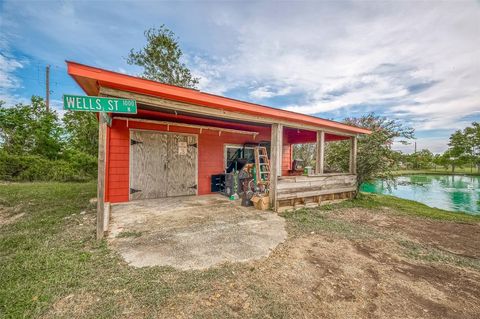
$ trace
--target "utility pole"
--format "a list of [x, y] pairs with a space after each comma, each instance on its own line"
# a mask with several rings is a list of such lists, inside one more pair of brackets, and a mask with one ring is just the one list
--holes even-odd
[[49, 112], [50, 92], [50, 85], [49, 81], [50, 75], [50, 65], [47, 65], [46, 68], [46, 111]]

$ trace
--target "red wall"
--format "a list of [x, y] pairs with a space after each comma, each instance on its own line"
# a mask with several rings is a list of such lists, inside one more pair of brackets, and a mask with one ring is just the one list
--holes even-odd
[[285, 134], [284, 134], [282, 154], [282, 175], [288, 175], [288, 171], [291, 170], [292, 166], [292, 155], [293, 157], [292, 144], [287, 143], [285, 138]]
[[[224, 172], [224, 144], [236, 144], [253, 143], [261, 141], [270, 140], [271, 137], [270, 128], [266, 127], [248, 126], [242, 125], [238, 129], [259, 132], [255, 139], [250, 135], [238, 134], [223, 132], [219, 135], [218, 131], [204, 130], [200, 134], [199, 129], [191, 128], [170, 126], [168, 131], [172, 132], [198, 134], [198, 195], [210, 193], [211, 175]], [[113, 120], [112, 126], [109, 131], [108, 137], [109, 137], [107, 161], [106, 184], [107, 191], [105, 200], [113, 203], [129, 201], [129, 129], [140, 129], [162, 131], [167, 131], [166, 125], [129, 121], [127, 126], [127, 121], [121, 120]]]
[[[223, 132], [219, 135], [218, 131], [208, 130], [202, 130], [202, 134], [198, 128], [177, 127], [170, 125], [169, 130], [171, 132], [198, 134], [198, 195], [210, 194], [211, 175], [222, 173], [224, 169], [224, 144], [237, 144], [252, 143], [271, 140], [270, 127], [223, 122], [219, 120], [212, 120], [141, 110], [141, 116], [170, 121], [182, 121], [190, 123], [206, 125], [222, 125], [229, 128], [257, 132], [261, 133], [254, 140], [252, 135], [239, 134]], [[158, 124], [137, 122], [133, 120], [128, 121], [118, 120], [113, 120], [112, 127], [107, 129], [107, 156], [105, 189], [106, 187], [105, 200], [111, 202], [124, 202], [129, 200], [129, 129], [138, 129], [162, 131], [167, 131], [167, 126]], [[316, 132], [285, 128], [283, 138], [282, 161], [282, 175], [287, 175], [291, 168], [293, 151], [292, 146], [296, 143], [316, 142]], [[326, 141], [343, 139], [346, 137], [333, 135], [327, 133], [325, 137]]]

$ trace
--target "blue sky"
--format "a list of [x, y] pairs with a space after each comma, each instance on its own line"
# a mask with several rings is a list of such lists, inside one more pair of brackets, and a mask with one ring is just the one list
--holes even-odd
[[[165, 24], [179, 37], [187, 65], [200, 80], [200, 90], [226, 96], [336, 120], [372, 112], [401, 120], [416, 129], [418, 147], [440, 152], [446, 150], [449, 134], [473, 121], [480, 121], [480, 1], [430, 2], [329, 2], [310, 1], [280, 2], [191, 1], [187, 2], [113, 1], [17, 1], [0, 1], [0, 98], [11, 105], [28, 100], [32, 94], [45, 96], [45, 65], [51, 64], [51, 88], [54, 107], [61, 109], [61, 95], [65, 93], [82, 93], [74, 81], [67, 76], [64, 60], [69, 60], [135, 75], [142, 71], [127, 64], [125, 58], [131, 48], [141, 48], [144, 43], [143, 30]], [[411, 152], [414, 146], [396, 146], [400, 150]]]

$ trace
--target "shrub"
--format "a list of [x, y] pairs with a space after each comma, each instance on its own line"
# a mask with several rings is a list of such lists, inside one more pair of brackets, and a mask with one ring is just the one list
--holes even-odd
[[69, 154], [69, 158], [64, 160], [49, 160], [36, 155], [12, 155], [2, 151], [0, 154], [0, 179], [7, 181], [86, 181], [96, 178], [97, 168], [97, 163], [95, 158], [89, 155], [81, 153]]

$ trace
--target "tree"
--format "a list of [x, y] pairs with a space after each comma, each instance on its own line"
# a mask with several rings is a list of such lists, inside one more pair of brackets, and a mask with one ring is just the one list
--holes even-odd
[[63, 116], [63, 121], [66, 133], [66, 137], [69, 147], [76, 150], [90, 155], [96, 157], [98, 150], [98, 122], [94, 114], [89, 112], [79, 112], [69, 111]]
[[464, 164], [468, 162], [473, 163], [478, 163], [478, 150], [480, 146], [478, 138], [480, 128], [478, 123], [474, 122], [471, 127], [466, 127], [463, 131], [459, 130], [455, 131], [450, 137], [448, 145], [450, 146], [445, 156], [448, 156], [450, 164], [452, 167], [452, 172], [454, 172], [456, 167]]
[[449, 149], [443, 153], [440, 157], [440, 161], [441, 165], [448, 169], [448, 167], [452, 167], [452, 173], [454, 173], [456, 167], [465, 164], [466, 158], [464, 157], [458, 157], [456, 152], [451, 149]]
[[174, 33], [163, 25], [159, 29], [151, 28], [144, 32], [147, 42], [146, 46], [142, 49], [138, 51], [131, 50], [127, 59], [127, 63], [145, 68], [141, 76], [147, 79], [153, 80], [169, 84], [190, 88], [195, 88], [199, 82], [199, 79], [193, 76], [187, 67], [181, 60], [183, 54]]
[[478, 171], [480, 171], [480, 123], [476, 122], [473, 122], [471, 127], [467, 127], [464, 129], [464, 133], [467, 145], [467, 150], [470, 162], [476, 166]]
[[[391, 185], [394, 181], [392, 171], [395, 169], [398, 156], [397, 152], [392, 150], [391, 146], [394, 140], [404, 144], [414, 137], [414, 129], [406, 126], [395, 120], [391, 120], [371, 113], [357, 118], [348, 118], [344, 120], [345, 123], [351, 125], [369, 129], [372, 133], [359, 136], [357, 146], [357, 194], [361, 184], [380, 178], [386, 181], [387, 185]], [[330, 148], [329, 152], [335, 152], [348, 159], [349, 149], [350, 146], [348, 142], [343, 143], [336, 143], [336, 149]], [[348, 171], [348, 163], [344, 162], [342, 169]], [[326, 157], [330, 156], [326, 153]]]
[[324, 171], [328, 173], [329, 172], [348, 172], [349, 168], [349, 162], [350, 146], [349, 148], [350, 142], [348, 141], [333, 141], [331, 142], [327, 142], [325, 145]]
[[312, 166], [314, 165], [316, 150], [316, 144], [314, 143], [305, 143], [303, 144], [294, 144], [293, 149], [293, 158], [303, 160], [304, 166]]
[[[87, 140], [96, 139], [97, 126], [95, 117], [90, 114], [66, 115], [64, 119], [68, 129], [64, 129], [55, 111], [47, 112], [45, 104], [42, 98], [33, 96], [30, 105], [18, 104], [7, 108], [4, 102], [0, 101], [0, 179], [14, 181], [52, 180], [61, 181], [82, 181], [91, 179], [96, 177], [96, 147], [94, 153], [91, 146], [80, 143], [82, 139]], [[93, 127], [93, 132], [88, 131]], [[87, 116], [93, 116], [93, 120]]]
[[63, 130], [60, 124], [56, 112], [46, 112], [45, 103], [41, 97], [33, 96], [31, 99], [31, 105], [18, 104], [13, 107], [5, 107], [4, 102], [0, 102], [0, 144], [2, 149], [10, 154], [22, 155], [26, 154], [33, 155], [38, 155], [48, 159], [57, 159], [60, 155], [63, 145], [62, 137]]
[[408, 155], [408, 160], [410, 163], [414, 163], [415, 170], [416, 169], [426, 169], [431, 167], [433, 163], [434, 156], [432, 152], [430, 150], [426, 149], [422, 149], [421, 151]]

